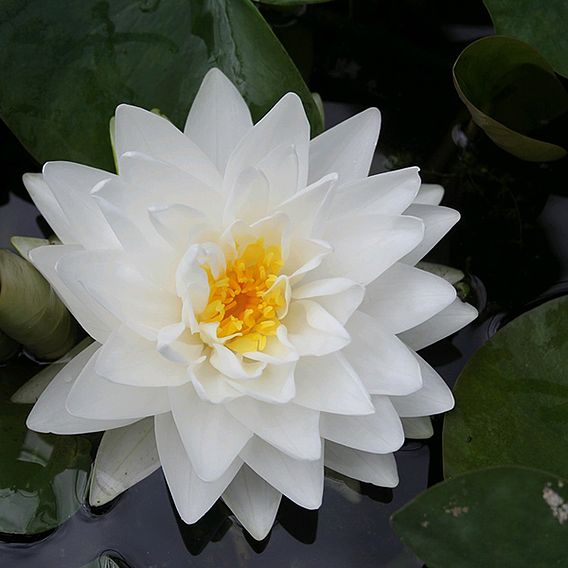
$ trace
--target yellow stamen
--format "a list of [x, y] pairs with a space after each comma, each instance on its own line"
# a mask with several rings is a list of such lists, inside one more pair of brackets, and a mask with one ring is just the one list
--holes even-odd
[[210, 287], [210, 294], [207, 306], [199, 317], [199, 321], [205, 323], [219, 322], [217, 333], [219, 338], [239, 334], [225, 343], [227, 347], [240, 354], [256, 351], [263, 351], [266, 347], [267, 337], [275, 335], [280, 323], [277, 312], [286, 305], [286, 286], [284, 281], [277, 282], [279, 273], [283, 265], [280, 246], [265, 246], [263, 238], [240, 248], [237, 242], [237, 258], [227, 263], [225, 272], [216, 279], [212, 276], [211, 270], [207, 269]]

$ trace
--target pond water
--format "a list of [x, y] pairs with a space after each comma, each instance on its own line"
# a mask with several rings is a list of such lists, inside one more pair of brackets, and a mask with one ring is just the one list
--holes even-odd
[[[387, 9], [379, 15], [363, 12], [351, 22], [339, 20], [340, 10], [312, 11], [292, 21], [277, 22], [277, 32], [288, 45], [306, 34], [317, 39], [311, 62], [312, 83], [326, 100], [326, 121], [329, 126], [372, 104], [383, 110], [384, 127], [373, 171], [419, 163], [425, 180], [447, 186], [446, 203], [459, 209], [463, 219], [432, 258], [468, 272], [469, 301], [480, 307], [480, 318], [455, 336], [425, 350], [422, 354], [452, 386], [468, 358], [509, 319], [542, 301], [568, 292], [568, 200], [565, 195], [566, 165], [521, 164], [493, 147], [482, 134], [468, 131], [467, 118], [451, 86], [451, 64], [467, 40], [486, 31], [487, 21], [477, 10], [428, 14], [427, 26], [419, 19], [425, 15], [419, 10], [402, 25], [394, 2], [386, 2]], [[401, 485], [391, 491], [328, 476], [323, 505], [318, 512], [306, 511], [284, 499], [271, 535], [261, 544], [251, 540], [220, 502], [200, 522], [190, 527], [181, 522], [171, 502], [161, 470], [140, 483], [103, 510], [95, 512], [84, 507], [56, 530], [38, 537], [0, 537], [0, 567], [5, 568], [79, 568], [106, 553], [130, 568], [226, 567], [317, 568], [322, 567], [407, 568], [422, 566], [402, 545], [390, 527], [389, 516], [430, 485], [442, 480], [441, 418], [435, 418], [435, 436], [427, 442], [409, 441], [397, 455]], [[18, 176], [39, 168], [3, 129], [9, 150], [0, 158], [9, 175], [0, 203], [0, 246], [8, 247], [10, 235], [43, 236], [46, 226], [38, 222], [36, 209], [25, 199]], [[307, 63], [295, 54], [302, 69]], [[0, 498], [8, 488], [0, 486]]]

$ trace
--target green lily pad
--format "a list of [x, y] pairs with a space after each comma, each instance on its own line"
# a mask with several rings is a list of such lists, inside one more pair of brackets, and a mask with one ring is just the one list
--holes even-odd
[[568, 20], [568, 3], [564, 0], [483, 0], [492, 18], [497, 34], [517, 38], [531, 45], [541, 53], [558, 73], [568, 77], [568, 35], [566, 31], [566, 24]]
[[564, 567], [568, 556], [568, 482], [542, 471], [518, 467], [499, 467], [471, 472], [434, 486], [397, 512], [392, 519], [393, 528], [404, 542], [431, 568], [530, 567]]
[[56, 0], [6, 0], [0, 4], [0, 115], [31, 154], [40, 162], [59, 159], [70, 160], [109, 169], [113, 166], [112, 152], [108, 140], [108, 122], [118, 104], [126, 102], [150, 109], [157, 107], [179, 127], [183, 126], [191, 103], [208, 68], [216, 66], [234, 81], [247, 101], [255, 119], [259, 119], [286, 91], [295, 91], [302, 97], [315, 135], [322, 130], [322, 122], [314, 99], [291, 60], [251, 0], [172, 0], [168, 2], [157, 0], [134, 0], [63, 2]]
[[540, 133], [568, 111], [568, 94], [547, 61], [529, 45], [516, 39], [494, 36], [480, 39], [466, 47], [459, 56], [453, 68], [454, 82], [458, 94], [470, 112], [473, 120], [497, 145], [520, 159], [531, 161], [550, 161], [560, 159], [566, 155], [566, 148], [556, 143], [540, 139]]
[[22, 381], [37, 371], [37, 366], [18, 358], [0, 371], [0, 533], [15, 534], [37, 534], [52, 530], [73, 515], [85, 501], [91, 464], [91, 442], [84, 436], [57, 436], [37, 433], [26, 429], [25, 422], [32, 405], [9, 403], [9, 397]]
[[446, 478], [481, 467], [511, 464], [544, 469], [568, 479], [568, 399], [568, 297], [563, 297], [544, 304], [520, 316], [504, 327], [473, 356], [465, 367], [454, 388], [455, 409], [446, 416], [444, 428], [444, 464]]

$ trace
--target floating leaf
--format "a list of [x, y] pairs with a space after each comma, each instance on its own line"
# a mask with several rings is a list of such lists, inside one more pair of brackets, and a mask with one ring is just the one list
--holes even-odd
[[486, 466], [512, 464], [545, 469], [568, 479], [568, 431], [568, 297], [564, 297], [546, 303], [522, 315], [504, 327], [471, 358], [454, 387], [455, 409], [446, 416], [444, 430], [444, 461], [446, 477]]
[[558, 73], [568, 77], [568, 36], [566, 32], [566, 24], [568, 20], [568, 3], [564, 0], [483, 0], [492, 18], [497, 34], [513, 37], [523, 41], [531, 45], [541, 53]]
[[322, 130], [321, 118], [314, 99], [288, 55], [250, 0], [172, 0], [167, 2], [134, 0], [63, 2], [56, 0], [5, 0], [0, 7], [0, 115], [28, 150], [39, 162], [57, 159], [65, 159], [111, 169], [113, 164], [111, 147], [108, 141], [108, 122], [118, 104], [126, 102], [149, 109], [157, 107], [179, 127], [183, 127], [190, 105], [207, 70], [213, 66], [218, 67], [239, 87], [257, 121], [287, 91], [295, 91], [302, 97], [315, 135]]
[[408, 546], [431, 568], [527, 567], [545, 567], [549, 568], [565, 566], [568, 553], [568, 482], [542, 471], [518, 467], [501, 467], [471, 472], [434, 486], [392, 516], [393, 527], [404, 543]]
[[6, 250], [0, 250], [0, 330], [10, 337], [23, 345], [30, 352], [41, 359], [50, 360], [56, 359], [70, 350], [77, 341], [77, 324], [45, 279], [40, 274], [29, 262]]
[[518, 158], [530, 161], [547, 161], [559, 159], [566, 155], [566, 149], [556, 144], [537, 139], [537, 133], [568, 111], [568, 94], [546, 60], [527, 44], [515, 39], [495, 36], [483, 38], [471, 44], [462, 51], [453, 68], [455, 86], [460, 97], [470, 111], [473, 120], [497, 145]]

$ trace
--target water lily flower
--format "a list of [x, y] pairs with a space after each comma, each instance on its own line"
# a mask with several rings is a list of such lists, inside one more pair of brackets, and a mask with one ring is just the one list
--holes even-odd
[[320, 507], [325, 467], [365, 482], [393, 488], [398, 482], [394, 453], [404, 443], [404, 429], [416, 436], [429, 434], [429, 415], [450, 410], [454, 398], [442, 378], [414, 352], [458, 330], [476, 317], [475, 309], [456, 298], [455, 288], [444, 279], [414, 267], [458, 219], [458, 212], [438, 205], [443, 193], [438, 186], [421, 186], [417, 167], [368, 176], [381, 119], [377, 109], [368, 109], [311, 140], [309, 124], [299, 97], [288, 93], [254, 126], [248, 108], [236, 88], [219, 70], [208, 72], [193, 103], [183, 133], [162, 116], [123, 103], [115, 110], [115, 141], [118, 175], [69, 162], [47, 162], [41, 175], [26, 174], [24, 181], [35, 202], [63, 244], [34, 248], [29, 258], [52, 285], [94, 342], [72, 359], [41, 394], [28, 419], [30, 429], [61, 434], [106, 431], [96, 461], [90, 502], [102, 503], [161, 466], [179, 514], [188, 523], [196, 522], [221, 497], [252, 536], [262, 540], [273, 524], [282, 495], [308, 510]]

